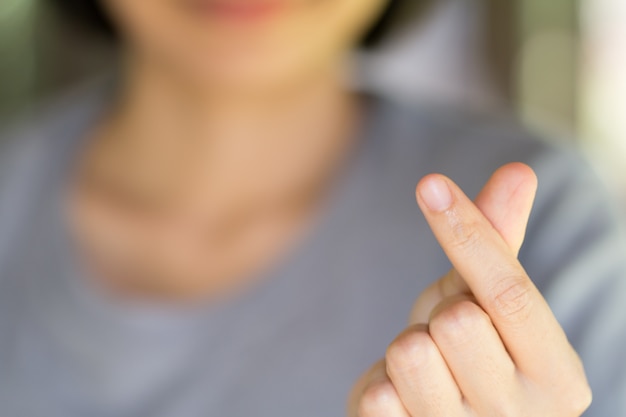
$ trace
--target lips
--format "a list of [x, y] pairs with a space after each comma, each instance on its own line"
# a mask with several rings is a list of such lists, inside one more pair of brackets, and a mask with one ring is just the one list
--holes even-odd
[[188, 0], [187, 3], [195, 12], [214, 19], [237, 21], [245, 21], [258, 20], [270, 17], [281, 11], [286, 5], [284, 0]]

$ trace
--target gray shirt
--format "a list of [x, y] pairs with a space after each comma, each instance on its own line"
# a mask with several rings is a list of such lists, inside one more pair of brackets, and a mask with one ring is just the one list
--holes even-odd
[[595, 398], [587, 416], [626, 416], [626, 307], [626, 251], [616, 219], [597, 179], [574, 153], [548, 146], [505, 117], [481, 115], [424, 105], [404, 106], [379, 97], [370, 99], [357, 147], [337, 178], [312, 231], [259, 278], [256, 285], [228, 302], [186, 308], [152, 304], [121, 303], [92, 288], [76, 269], [77, 260], [61, 216], [59, 192], [89, 128], [107, 107], [111, 85], [98, 82], [61, 97], [41, 110], [20, 128], [5, 136], [0, 157], [0, 417], [161, 417], [230, 416], [313, 417], [344, 416], [347, 394], [358, 376], [384, 354], [387, 345], [404, 327], [412, 304], [421, 291], [450, 267], [413, 200], [415, 184], [423, 175], [435, 171], [449, 175], [474, 196], [494, 169], [509, 161], [526, 161], [539, 176], [539, 192], [520, 259], [549, 302], [585, 364]]

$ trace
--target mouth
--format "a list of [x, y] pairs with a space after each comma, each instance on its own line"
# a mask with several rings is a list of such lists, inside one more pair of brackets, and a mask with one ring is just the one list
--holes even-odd
[[284, 0], [186, 0], [185, 2], [192, 12], [202, 17], [218, 21], [237, 23], [254, 22], [265, 20], [278, 14], [284, 9], [286, 5]]

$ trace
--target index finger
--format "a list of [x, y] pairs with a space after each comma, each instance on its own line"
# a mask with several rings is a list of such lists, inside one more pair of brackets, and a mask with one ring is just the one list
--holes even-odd
[[[526, 227], [531, 210], [537, 186], [537, 178], [529, 167], [521, 163], [511, 163], [501, 167], [494, 172], [481, 191], [474, 202], [476, 206], [485, 216], [507, 244], [512, 252], [517, 256], [524, 239]], [[411, 311], [409, 323], [427, 323], [431, 312], [444, 298], [470, 292], [469, 286], [453, 268], [451, 271], [433, 283], [420, 294]]]
[[518, 367], [531, 374], [541, 375], [551, 371], [551, 365], [562, 363], [564, 347], [569, 345], [564, 333], [543, 297], [527, 275], [514, 253], [489, 221], [462, 191], [449, 179], [441, 175], [434, 174], [424, 178], [417, 187], [417, 200], [435, 236], [456, 270], [463, 278], [482, 307], [490, 316], [512, 358]]

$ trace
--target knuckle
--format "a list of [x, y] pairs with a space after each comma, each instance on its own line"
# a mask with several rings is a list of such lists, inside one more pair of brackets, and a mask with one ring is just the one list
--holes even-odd
[[509, 278], [501, 279], [492, 291], [491, 304], [491, 310], [501, 318], [511, 324], [523, 324], [529, 316], [533, 306], [533, 285], [527, 277], [519, 275], [515, 275]]
[[437, 312], [431, 319], [428, 327], [435, 338], [453, 339], [463, 341], [468, 338], [472, 338], [476, 334], [476, 330], [487, 325], [491, 325], [491, 321], [488, 315], [480, 307], [470, 300], [461, 300]]
[[524, 416], [529, 414], [519, 409], [520, 407], [515, 405], [518, 403], [503, 400], [497, 400], [489, 405], [488, 415], [491, 415], [501, 417], [517, 417]]
[[386, 411], [392, 409], [398, 400], [397, 393], [392, 383], [387, 379], [380, 379], [369, 383], [364, 390], [358, 405], [358, 416], [362, 417], [379, 416], [386, 415]]
[[388, 347], [386, 353], [386, 358], [387, 368], [392, 372], [418, 368], [423, 364], [428, 362], [437, 349], [430, 335], [426, 331], [410, 328], [398, 336]]
[[472, 251], [479, 246], [478, 245], [481, 240], [480, 228], [476, 221], [463, 221], [459, 219], [452, 219], [452, 236], [450, 244], [458, 250], [465, 251]]

